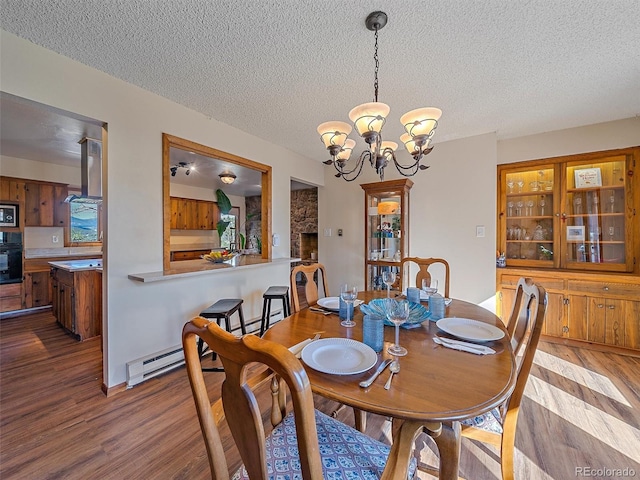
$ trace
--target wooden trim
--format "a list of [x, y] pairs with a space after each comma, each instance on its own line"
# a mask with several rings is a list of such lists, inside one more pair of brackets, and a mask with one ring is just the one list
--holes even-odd
[[117, 394], [123, 392], [127, 390], [126, 382], [119, 384], [112, 387], [107, 387], [105, 383], [101, 383], [101, 390], [106, 397], [112, 397]]
[[165, 133], [163, 133], [162, 138], [163, 162], [162, 160], [163, 176], [163, 271], [169, 271], [171, 258], [170, 247], [170, 230], [171, 216], [170, 193], [170, 147], [194, 152], [208, 157], [217, 158], [260, 172], [262, 176], [261, 213], [262, 259], [272, 259], [272, 167], [255, 161], [188, 140]]
[[569, 347], [584, 348], [588, 346], [589, 350], [624, 355], [636, 358], [640, 358], [640, 351], [631, 349], [587, 341], [570, 339], [569, 338], [557, 337], [543, 334], [540, 340], [551, 343], [564, 345]]

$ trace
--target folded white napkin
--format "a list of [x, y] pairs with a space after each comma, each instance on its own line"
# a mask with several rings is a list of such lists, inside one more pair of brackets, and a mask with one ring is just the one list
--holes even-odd
[[494, 349], [481, 345], [474, 344], [451, 339], [444, 340], [438, 337], [434, 337], [433, 340], [436, 343], [444, 347], [466, 352], [480, 355], [495, 354], [496, 352]]
[[300, 358], [301, 353], [303, 349], [305, 346], [313, 341], [313, 339], [309, 338], [290, 347], [289, 346], [289, 351], [294, 354], [297, 358]]

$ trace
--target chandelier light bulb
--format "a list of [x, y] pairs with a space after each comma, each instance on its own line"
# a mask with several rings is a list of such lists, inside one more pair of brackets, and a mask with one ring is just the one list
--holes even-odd
[[336, 160], [340, 160], [345, 162], [350, 158], [352, 151], [355, 146], [356, 142], [355, 141], [351, 139], [347, 139], [344, 145], [340, 151], [336, 156]]

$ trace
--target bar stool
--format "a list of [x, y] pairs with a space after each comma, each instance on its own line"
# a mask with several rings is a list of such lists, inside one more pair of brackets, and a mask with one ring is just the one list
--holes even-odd
[[[217, 324], [220, 326], [220, 321], [224, 318], [226, 330], [231, 334], [231, 325], [230, 316], [236, 312], [238, 313], [240, 321], [240, 327], [243, 335], [246, 334], [246, 329], [242, 307], [243, 299], [221, 299], [216, 302], [204, 310], [200, 312], [200, 316], [210, 320], [215, 319]], [[198, 338], [198, 352], [200, 359], [205, 349], [203, 340]], [[202, 368], [202, 371], [209, 372], [223, 372], [225, 369], [218, 367]], [[212, 360], [216, 360], [217, 354], [212, 351]]]
[[289, 291], [289, 287], [285, 286], [270, 286], [263, 295], [263, 305], [261, 322], [260, 333], [261, 337], [269, 327], [271, 308], [271, 301], [279, 299], [283, 301], [283, 317], [287, 317], [291, 314], [290, 310]]

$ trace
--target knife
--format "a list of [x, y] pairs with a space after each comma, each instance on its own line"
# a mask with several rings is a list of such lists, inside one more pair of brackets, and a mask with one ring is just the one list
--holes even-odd
[[374, 374], [367, 380], [363, 381], [359, 383], [360, 387], [366, 388], [370, 386], [375, 380], [384, 370], [392, 361], [391, 359], [386, 359], [380, 364]]
[[455, 345], [464, 346], [470, 348], [479, 350], [484, 352], [490, 354], [496, 353], [494, 349], [486, 346], [468, 342], [461, 341], [459, 340], [442, 337], [436, 335], [442, 342]]

